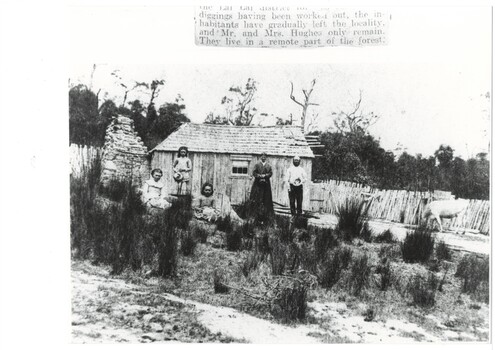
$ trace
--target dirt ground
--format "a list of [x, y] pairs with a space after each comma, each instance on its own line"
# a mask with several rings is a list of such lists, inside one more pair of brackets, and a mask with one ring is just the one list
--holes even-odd
[[[342, 301], [321, 291], [308, 302], [307, 322], [285, 325], [269, 318], [241, 312], [235, 305], [238, 300], [232, 295], [219, 295], [213, 293], [211, 282], [200, 266], [211, 265], [213, 260], [222, 262], [225, 267], [234, 266], [240, 258], [239, 253], [230, 252], [204, 244], [199, 244], [194, 257], [181, 258], [179, 270], [180, 282], [125, 274], [119, 277], [110, 275], [110, 267], [94, 266], [87, 262], [72, 261], [72, 334], [74, 343], [95, 343], [202, 342], [215, 343], [224, 342], [271, 343], [401, 343], [424, 342], [487, 342], [489, 338], [489, 305], [481, 303], [476, 305], [476, 310], [471, 309], [472, 304], [466, 295], [462, 301], [470, 313], [469, 328], [462, 319], [462, 311], [448, 315], [423, 312], [413, 307], [404, 308], [404, 315], [388, 312], [387, 304], [394, 304], [393, 300], [383, 300], [382, 316], [370, 322], [364, 318], [368, 305], [348, 298]], [[439, 300], [440, 305], [455, 301], [446, 300]], [[232, 305], [236, 308], [224, 306]]]

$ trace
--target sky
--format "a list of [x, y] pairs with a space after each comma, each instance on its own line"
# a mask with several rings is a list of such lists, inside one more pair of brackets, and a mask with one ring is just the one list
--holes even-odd
[[[369, 130], [372, 135], [380, 139], [382, 146], [389, 151], [400, 148], [414, 154], [432, 155], [440, 144], [447, 144], [454, 148], [456, 154], [465, 158], [487, 150], [489, 139], [487, 132], [489, 127], [489, 100], [485, 94], [490, 91], [490, 79], [480, 74], [471, 74], [458, 65], [450, 64], [374, 64], [362, 65], [353, 64], [311, 65], [206, 65], [136, 66], [97, 65], [93, 75], [92, 86], [94, 91], [102, 89], [101, 95], [122, 104], [125, 89], [119, 87], [111, 72], [118, 69], [129, 87], [133, 81], [149, 81], [153, 79], [166, 79], [157, 101], [157, 105], [174, 100], [179, 93], [187, 106], [185, 112], [191, 121], [201, 123], [209, 112], [223, 114], [224, 110], [220, 102], [230, 86], [243, 86], [250, 77], [259, 83], [253, 104], [260, 113], [267, 113], [268, 117], [258, 116], [253, 122], [265, 125], [273, 124], [276, 117], [287, 118], [290, 113], [295, 117], [301, 116], [301, 107], [290, 100], [290, 82], [294, 82], [294, 94], [298, 100], [302, 100], [302, 88], [308, 89], [312, 79], [317, 79], [310, 100], [319, 105], [308, 108], [308, 115], [317, 114], [317, 128], [324, 131], [333, 126], [335, 113], [350, 111], [359, 98], [360, 90], [362, 95], [361, 109], [364, 113], [373, 112], [379, 116], [378, 120]], [[89, 86], [92, 67], [79, 67], [80, 71], [89, 71], [74, 78], [73, 83], [81, 82]], [[128, 101], [138, 98], [146, 101], [150, 98], [140, 91], [128, 94]]]
[[[386, 150], [402, 149], [411, 154], [432, 155], [441, 144], [451, 145], [457, 156], [467, 158], [488, 150], [489, 140], [491, 99], [486, 94], [491, 91], [491, 13], [488, 7], [405, 7], [385, 8], [391, 14], [389, 46], [354, 48], [337, 47], [314, 49], [235, 49], [196, 47], [193, 42], [194, 27], [177, 21], [187, 15], [194, 15], [194, 10], [184, 7], [161, 13], [159, 9], [123, 8], [112, 12], [113, 23], [105, 10], [79, 9], [73, 13], [71, 45], [71, 84], [83, 83], [107, 93], [107, 97], [121, 101], [124, 93], [110, 73], [117, 69], [127, 84], [137, 81], [149, 82], [153, 79], [166, 79], [156, 104], [173, 101], [179, 93], [184, 100], [187, 116], [194, 122], [202, 123], [209, 112], [222, 113], [221, 99], [231, 86], [242, 86], [250, 78], [256, 79], [258, 88], [253, 105], [261, 112], [273, 116], [264, 120], [264, 124], [274, 123], [275, 117], [287, 118], [290, 113], [299, 117], [302, 109], [289, 98], [291, 80], [296, 98], [302, 99], [302, 88], [308, 88], [312, 78], [317, 80], [310, 100], [318, 105], [308, 109], [308, 114], [318, 114], [319, 129], [325, 130], [334, 123], [332, 114], [350, 110], [362, 91], [362, 111], [376, 113], [380, 118], [368, 131], [379, 140]], [[124, 28], [127, 18], [137, 23], [153, 21], [155, 16], [162, 19], [163, 29], [148, 39], [150, 27], [137, 25], [123, 35], [116, 35]], [[109, 22], [113, 25], [109, 37], [98, 41], [93, 40]], [[183, 35], [167, 35], [167, 26], [173, 27]], [[132, 44], [139, 39], [139, 50], [133, 50]], [[91, 71], [94, 63], [98, 64], [91, 80]], [[141, 52], [154, 52], [146, 57], [139, 56]], [[140, 96], [129, 94], [128, 101]]]

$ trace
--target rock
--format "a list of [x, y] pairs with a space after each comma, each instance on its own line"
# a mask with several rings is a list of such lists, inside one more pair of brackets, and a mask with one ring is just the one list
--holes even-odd
[[156, 335], [151, 333], [147, 333], [147, 334], [142, 335], [142, 339], [149, 340], [153, 342], [159, 339], [157, 337]]
[[163, 327], [160, 324], [153, 322], [149, 325], [151, 329], [151, 330], [155, 332], [161, 332], [163, 331]]
[[143, 321], [147, 323], [149, 323], [153, 317], [153, 315], [151, 314], [145, 314], [142, 318]]

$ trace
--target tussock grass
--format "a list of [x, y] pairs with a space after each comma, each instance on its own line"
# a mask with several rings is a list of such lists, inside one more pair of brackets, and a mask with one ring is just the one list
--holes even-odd
[[340, 244], [333, 230], [329, 228], [311, 227], [309, 231], [311, 236], [314, 236], [314, 245], [316, 258], [320, 263], [326, 257], [328, 252], [332, 249], [336, 247]]
[[377, 287], [382, 291], [386, 291], [391, 286], [392, 282], [392, 272], [390, 264], [390, 261], [386, 258], [385, 258], [380, 261], [380, 263], [376, 268], [375, 272], [379, 275], [378, 283]]
[[429, 273], [427, 278], [420, 274], [417, 274], [412, 277], [409, 287], [410, 293], [412, 297], [414, 304], [421, 307], [427, 308], [431, 307], [435, 305], [435, 299], [436, 291], [439, 285], [439, 281], [434, 273]]
[[489, 257], [479, 257], [474, 254], [468, 254], [463, 256], [456, 269], [455, 276], [462, 280], [461, 291], [464, 293], [472, 294], [476, 299], [489, 303]]
[[348, 286], [352, 294], [356, 296], [359, 296], [365, 288], [369, 286], [369, 281], [371, 273], [371, 265], [367, 254], [365, 253], [355, 258], [351, 266]]
[[319, 276], [319, 280], [322, 287], [329, 289], [333, 287], [339, 280], [341, 276], [342, 271], [348, 267], [352, 259], [352, 250], [347, 247], [340, 247], [335, 249], [334, 249], [322, 263], [321, 266], [321, 270]]
[[388, 229], [383, 232], [375, 237], [373, 240], [374, 242], [379, 243], [394, 243], [395, 241], [394, 237], [390, 229]]
[[219, 217], [216, 222], [217, 227], [217, 231], [218, 230], [226, 233], [232, 231], [234, 225], [229, 215], [224, 217]]
[[195, 236], [192, 230], [181, 230], [180, 233], [180, 250], [183, 256], [188, 256], [193, 255], [197, 244], [197, 241]]
[[214, 292], [223, 294], [229, 292], [229, 289], [227, 285], [225, 285], [223, 272], [222, 272], [218, 270], [214, 270], [213, 275], [213, 280]]
[[[120, 275], [127, 267], [135, 270], [139, 269], [144, 265], [151, 265], [154, 257], [158, 256], [159, 264], [158, 273], [164, 276], [168, 276], [174, 273], [176, 264], [178, 239], [175, 230], [175, 225], [181, 225], [181, 219], [177, 212], [182, 211], [183, 207], [178, 210], [175, 202], [169, 210], [160, 212], [164, 215], [149, 215], [136, 188], [132, 184], [132, 180], [124, 181], [113, 180], [109, 186], [104, 187], [100, 186], [101, 163], [99, 159], [95, 159], [91, 166], [85, 169], [80, 177], [71, 177], [71, 250], [75, 258], [90, 259], [95, 263], [108, 264], [112, 266], [112, 273]], [[172, 215], [175, 220], [169, 220]]]
[[418, 226], [415, 230], [407, 234], [404, 240], [401, 244], [401, 250], [403, 259], [406, 263], [427, 262], [433, 252], [435, 242], [434, 238], [429, 230], [424, 226]]
[[283, 288], [277, 295], [275, 299], [273, 300], [271, 310], [273, 315], [284, 322], [289, 322], [297, 320], [302, 320], [306, 317], [307, 303], [307, 295], [308, 287], [302, 283], [296, 280], [294, 280]]
[[256, 251], [252, 251], [254, 252], [249, 252], [245, 259], [243, 261], [240, 265], [240, 269], [243, 275], [247, 278], [250, 274], [252, 271], [256, 270], [263, 259], [262, 255]]
[[279, 275], [283, 274], [288, 264], [288, 257], [289, 249], [287, 244], [282, 241], [279, 237], [275, 237], [270, 240], [270, 261], [272, 273], [274, 275]]
[[337, 207], [338, 219], [336, 230], [340, 235], [345, 240], [349, 241], [360, 236], [365, 222], [365, 218], [362, 211], [363, 203], [364, 202], [354, 199], [349, 198]]
[[436, 256], [438, 260], [442, 260], [451, 261], [452, 257], [452, 255], [451, 251], [448, 247], [446, 243], [443, 241], [441, 241], [437, 243], [435, 250]]
[[231, 229], [225, 232], [225, 242], [227, 250], [232, 251], [237, 251], [241, 249], [242, 245], [243, 233], [243, 229], [242, 225], [234, 224]]

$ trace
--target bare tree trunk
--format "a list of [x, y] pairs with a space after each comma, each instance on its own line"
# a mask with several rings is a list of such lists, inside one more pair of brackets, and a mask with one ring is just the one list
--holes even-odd
[[316, 79], [312, 79], [311, 86], [309, 91], [308, 91], [304, 89], [302, 91], [304, 95], [304, 102], [301, 102], [297, 101], [293, 94], [293, 84], [291, 81], [291, 88], [290, 97], [294, 102], [302, 107], [301, 126], [303, 130], [303, 132], [305, 132], [306, 122], [306, 116], [307, 110], [310, 105], [317, 105], [319, 104], [309, 102], [311, 93], [312, 93], [314, 86], [316, 82]]

